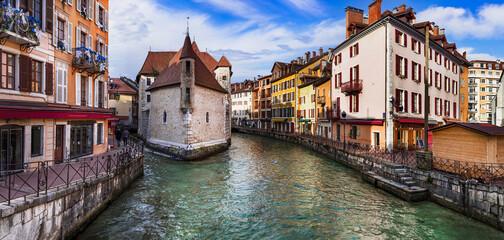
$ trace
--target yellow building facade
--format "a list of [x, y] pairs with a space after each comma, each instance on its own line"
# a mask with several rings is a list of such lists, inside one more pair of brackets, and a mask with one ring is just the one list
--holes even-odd
[[295, 114], [296, 104], [296, 73], [291, 73], [277, 79], [272, 82], [272, 114], [273, 112], [272, 121], [272, 126], [274, 131], [285, 132], [294, 132], [295, 128], [295, 124], [296, 118]]
[[315, 135], [315, 124], [316, 120], [315, 115], [316, 117], [315, 90], [313, 84], [316, 81], [312, 80], [297, 86], [299, 95], [298, 100], [298, 108], [297, 112], [298, 124], [298, 132], [308, 134]]

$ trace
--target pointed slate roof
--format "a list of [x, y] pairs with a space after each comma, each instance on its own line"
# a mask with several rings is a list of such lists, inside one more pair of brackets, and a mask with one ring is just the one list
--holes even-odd
[[[195, 60], [194, 66], [195, 74], [195, 84], [199, 86], [225, 93], [229, 93], [217, 81], [214, 75], [212, 66], [217, 66], [217, 61], [209, 54], [205, 52], [200, 52], [193, 49], [193, 48], [198, 46], [195, 43], [191, 44], [189, 37], [186, 37], [184, 45], [176, 54], [172, 59], [169, 64], [160, 74], [155, 81], [147, 90], [148, 91], [159, 88], [180, 84], [181, 80], [181, 59], [189, 57]], [[182, 55], [185, 54], [185, 57]]]
[[232, 66], [225, 56], [222, 56], [217, 65], [217, 67], [232, 67]]

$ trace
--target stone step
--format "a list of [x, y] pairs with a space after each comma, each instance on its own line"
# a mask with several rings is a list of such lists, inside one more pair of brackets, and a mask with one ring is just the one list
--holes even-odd
[[395, 174], [399, 177], [410, 177], [411, 175], [409, 173], [405, 172], [401, 173], [397, 173]]
[[406, 176], [408, 177], [401, 177], [401, 181], [404, 182], [413, 181], [412, 177], [410, 176]]
[[407, 181], [403, 183], [405, 184], [405, 185], [409, 187], [416, 185], [416, 182], [412, 181]]
[[403, 165], [391, 162], [387, 162], [383, 164], [393, 169], [401, 169], [405, 167]]
[[395, 171], [397, 173], [405, 173], [408, 171], [406, 169], [402, 168], [396, 168]]

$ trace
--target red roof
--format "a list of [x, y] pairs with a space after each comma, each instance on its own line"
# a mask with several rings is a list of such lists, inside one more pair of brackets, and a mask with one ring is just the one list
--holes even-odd
[[232, 66], [225, 56], [222, 56], [218, 63], [217, 67], [232, 67]]
[[166, 68], [171, 60], [175, 55], [177, 52], [172, 51], [154, 52], [149, 51], [149, 52], [143, 65], [142, 68], [138, 74], [138, 75], [142, 75], [142, 74], [146, 75], [151, 74], [157, 75]]
[[[127, 84], [123, 82], [120, 78], [110, 78], [112, 79], [109, 79], [120, 86], [117, 90], [120, 94], [130, 94], [134, 95], [138, 93], [137, 92]], [[108, 92], [110, 93], [114, 93], [117, 91], [114, 89], [110, 89], [109, 87]]]
[[197, 47], [196, 43], [191, 43], [188, 35], [185, 39], [184, 45], [176, 54], [172, 59], [169, 64], [159, 75], [156, 80], [147, 90], [152, 90], [157, 88], [180, 84], [181, 78], [181, 63], [180, 59], [183, 58], [183, 53], [187, 57], [193, 58], [195, 61], [195, 84], [204, 87], [225, 93], [228, 93], [217, 81], [214, 76], [213, 71], [218, 62], [209, 54], [205, 52], [200, 52], [193, 49]]
[[458, 122], [454, 122], [449, 124], [431, 129], [428, 131], [438, 131], [442, 130], [456, 126], [458, 126], [478, 132], [487, 135], [504, 135], [504, 128], [494, 125], [486, 123], [474, 123]]

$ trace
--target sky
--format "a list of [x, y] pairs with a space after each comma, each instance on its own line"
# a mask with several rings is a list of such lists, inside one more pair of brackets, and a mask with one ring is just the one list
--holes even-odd
[[[227, 57], [233, 66], [232, 83], [255, 77], [269, 75], [275, 61], [289, 62], [309, 51], [317, 51], [321, 47], [325, 50], [335, 47], [345, 40], [345, 7], [350, 6], [362, 9], [366, 14], [371, 0], [346, 1], [316, 0], [177, 0], [110, 0], [109, 6], [110, 14], [109, 49], [110, 68], [109, 73], [111, 77], [125, 76], [134, 79], [141, 68], [149, 50], [156, 51], [177, 51], [182, 47], [189, 17], [190, 37], [195, 39], [201, 51], [208, 51], [218, 61], [222, 55]], [[504, 1], [442, 0], [437, 1], [411, 0], [398, 1], [382, 0], [382, 11], [391, 10], [403, 3], [408, 7], [412, 7], [417, 17], [417, 22], [430, 21], [444, 29], [449, 43], [456, 43], [459, 52], [467, 51], [469, 60], [504, 60]]]

